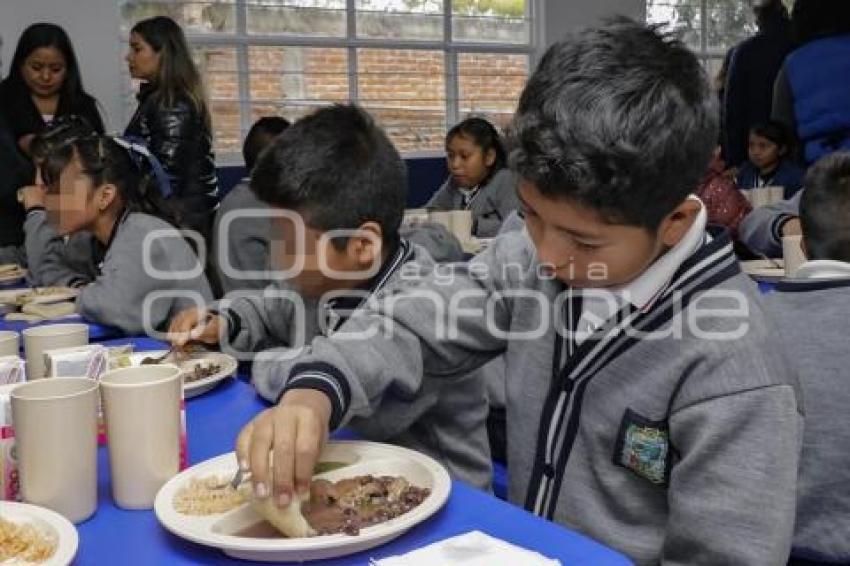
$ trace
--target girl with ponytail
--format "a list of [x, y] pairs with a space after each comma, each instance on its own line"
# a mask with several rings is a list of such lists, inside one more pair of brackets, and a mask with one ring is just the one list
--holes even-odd
[[[126, 140], [95, 134], [78, 121], [70, 120], [58, 124], [43, 133], [34, 146], [38, 174], [35, 187], [26, 188], [26, 244], [30, 274], [35, 284], [79, 286], [82, 290], [77, 300], [77, 311], [92, 321], [117, 327], [127, 333], [150, 332], [162, 327], [173, 314], [193, 304], [192, 298], [206, 302], [212, 300], [210, 288], [197, 255], [177, 228], [179, 219], [171, 211], [161, 190], [163, 173], [145, 149]], [[155, 300], [144, 301], [155, 292], [162, 296]]]

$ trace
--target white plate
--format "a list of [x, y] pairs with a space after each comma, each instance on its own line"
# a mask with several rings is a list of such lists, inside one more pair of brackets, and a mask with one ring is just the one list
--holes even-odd
[[0, 501], [0, 514], [5, 520], [17, 523], [29, 523], [57, 541], [57, 546], [52, 558], [40, 564], [47, 566], [65, 566], [71, 563], [77, 551], [79, 541], [77, 531], [73, 524], [64, 517], [53, 511], [45, 508], [29, 504], [4, 501]]
[[0, 304], [20, 304], [23, 302], [34, 304], [49, 304], [67, 301], [73, 301], [79, 294], [80, 290], [66, 287], [54, 287], [55, 292], [27, 297], [34, 289], [25, 288], [0, 291]]
[[742, 270], [748, 275], [755, 279], [763, 281], [777, 281], [785, 277], [785, 272], [784, 268], [776, 267], [775, 262], [784, 265], [783, 259], [772, 260], [760, 259], [741, 262]]
[[403, 476], [413, 485], [430, 489], [431, 493], [421, 504], [408, 512], [384, 523], [363, 528], [357, 536], [340, 534], [291, 539], [283, 538], [252, 538], [231, 534], [260, 523], [261, 519], [248, 502], [223, 514], [196, 517], [183, 515], [174, 510], [172, 502], [176, 492], [193, 478], [213, 476], [232, 477], [237, 469], [234, 453], [225, 454], [194, 466], [180, 473], [163, 486], [155, 500], [154, 509], [158, 519], [165, 528], [180, 537], [204, 545], [219, 548], [229, 555], [240, 559], [260, 561], [306, 561], [344, 556], [378, 546], [392, 540], [433, 515], [444, 505], [450, 494], [451, 481], [444, 467], [429, 457], [411, 450], [386, 444], [358, 441], [338, 441], [329, 443], [322, 456], [321, 461], [345, 462], [351, 465], [315, 476], [333, 481], [364, 474]]
[[13, 284], [22, 281], [26, 278], [27, 270], [18, 268], [17, 270], [12, 270], [0, 271], [0, 284], [5, 285]]
[[[229, 355], [216, 352], [198, 352], [189, 355], [187, 360], [177, 365], [185, 371], [192, 371], [196, 365], [214, 363], [221, 367], [220, 371], [206, 378], [184, 384], [184, 397], [188, 399], [202, 394], [212, 389], [222, 381], [236, 374], [238, 366], [236, 359]], [[148, 357], [158, 358], [165, 354], [166, 350], [135, 352], [129, 356], [133, 366], [139, 366], [142, 360]]]

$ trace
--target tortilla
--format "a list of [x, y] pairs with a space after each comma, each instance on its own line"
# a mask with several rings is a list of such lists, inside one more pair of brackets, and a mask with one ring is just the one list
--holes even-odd
[[288, 538], [298, 538], [312, 536], [315, 532], [304, 517], [301, 510], [301, 505], [309, 500], [309, 494], [302, 499], [301, 496], [295, 496], [289, 506], [283, 508], [279, 507], [271, 496], [262, 499], [252, 498], [252, 506], [262, 517]]

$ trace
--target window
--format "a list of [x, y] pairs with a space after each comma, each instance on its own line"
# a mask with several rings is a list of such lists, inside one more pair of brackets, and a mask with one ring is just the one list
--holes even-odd
[[[169, 15], [183, 26], [206, 84], [212, 112], [216, 150], [220, 162], [239, 162], [242, 138], [257, 117], [277, 114], [292, 120], [327, 104], [354, 100], [373, 113], [402, 153], [441, 151], [447, 127], [470, 114], [483, 115], [503, 127], [510, 118], [529, 71], [529, 58], [533, 49], [532, 0], [227, 0], [205, 1], [161, 0], [122, 0], [123, 39], [136, 21], [155, 15]], [[128, 94], [128, 113], [135, 106]]]

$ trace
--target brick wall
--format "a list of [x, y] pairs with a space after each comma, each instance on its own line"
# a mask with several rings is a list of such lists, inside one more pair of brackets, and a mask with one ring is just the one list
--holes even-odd
[[[437, 51], [373, 49], [361, 49], [358, 53], [358, 93], [360, 103], [377, 118], [401, 151], [440, 150], [447, 126], [445, 116], [446, 90], [443, 52]], [[347, 50], [338, 48], [275, 47], [255, 46], [249, 48], [249, 89], [251, 98], [250, 117], [252, 122], [262, 115], [275, 115], [295, 119], [329, 102], [346, 101], [349, 95]], [[459, 111], [462, 117], [472, 113], [486, 115], [502, 127], [509, 119], [528, 72], [526, 56], [494, 54], [460, 54], [458, 58]], [[240, 152], [242, 138], [236, 49], [231, 47], [202, 47], [196, 49], [196, 58], [205, 78], [213, 119], [216, 149], [219, 154]]]

